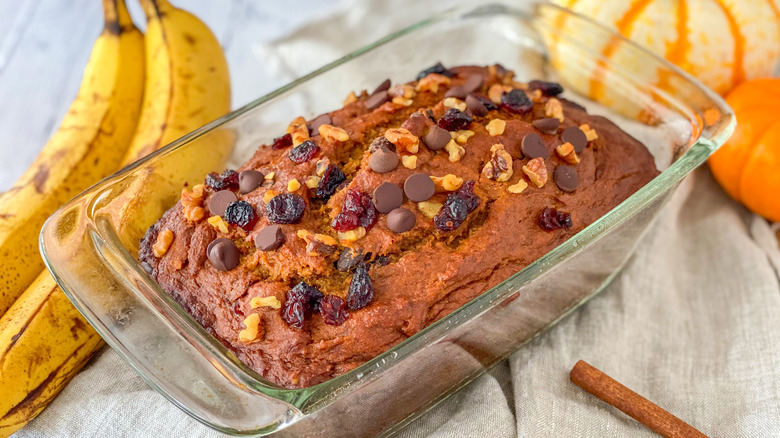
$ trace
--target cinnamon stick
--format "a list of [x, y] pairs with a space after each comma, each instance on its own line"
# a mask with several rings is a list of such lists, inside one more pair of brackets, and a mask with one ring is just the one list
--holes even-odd
[[618, 409], [664, 437], [685, 438], [707, 438], [707, 436], [675, 416], [626, 387], [581, 359], [573, 368], [570, 373], [571, 381], [595, 396]]

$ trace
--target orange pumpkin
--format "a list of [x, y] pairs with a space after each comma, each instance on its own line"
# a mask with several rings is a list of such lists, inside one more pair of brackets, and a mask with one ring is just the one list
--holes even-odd
[[738, 123], [733, 136], [710, 158], [709, 163], [715, 177], [728, 194], [756, 213], [774, 221], [780, 221], [780, 79], [758, 79], [744, 82], [735, 88], [726, 99], [735, 112]]
[[[557, 4], [589, 17], [617, 31], [621, 34], [689, 72], [720, 94], [725, 94], [743, 80], [770, 76], [780, 55], [780, 0], [552, 0]], [[588, 44], [595, 46], [601, 45], [605, 56], [628, 68], [643, 69], [642, 65], [616, 41], [606, 40]], [[584, 33], [580, 36], [587, 41], [600, 37]], [[598, 94], [597, 90], [591, 90], [591, 95]], [[664, 79], [659, 77], [659, 84]]]

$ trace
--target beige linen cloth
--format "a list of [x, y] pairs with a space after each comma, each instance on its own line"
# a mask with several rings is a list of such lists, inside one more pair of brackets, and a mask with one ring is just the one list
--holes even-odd
[[[707, 169], [700, 169], [684, 182], [623, 271], [606, 290], [541, 337], [400, 432], [401, 437], [566, 437], [655, 436], [641, 425], [571, 384], [567, 374], [578, 359], [586, 360], [708, 434], [720, 437], [780, 437], [780, 252], [769, 225], [730, 200], [715, 183]], [[194, 437], [223, 436], [187, 416], [149, 387], [111, 349], [104, 349], [42, 414], [17, 434], [21, 437]], [[253, 50], [280, 83], [304, 73], [357, 47], [436, 11], [432, 2], [375, 0], [353, 3], [272, 43], [254, 45]]]

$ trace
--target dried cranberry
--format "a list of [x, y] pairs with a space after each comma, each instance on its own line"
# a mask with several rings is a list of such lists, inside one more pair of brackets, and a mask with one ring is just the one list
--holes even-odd
[[552, 231], [559, 229], [570, 229], [573, 225], [570, 213], [561, 212], [553, 208], [547, 207], [541, 213], [538, 219], [538, 223], [543, 230]]
[[273, 197], [266, 205], [266, 213], [270, 222], [280, 224], [291, 224], [298, 223], [302, 217], [306, 206], [306, 202], [301, 196], [293, 194], [283, 194]]
[[455, 74], [449, 70], [442, 65], [440, 61], [438, 63], [422, 71], [418, 74], [416, 79], [419, 80], [423, 78], [429, 74], [434, 73], [441, 74], [448, 77], [451, 77]]
[[534, 90], [540, 90], [544, 96], [556, 96], [560, 94], [564, 91], [563, 87], [559, 84], [555, 82], [549, 82], [537, 80], [533, 80], [528, 83], [529, 89]]
[[287, 292], [285, 302], [282, 311], [282, 317], [288, 324], [297, 329], [302, 329], [306, 313], [318, 306], [324, 295], [315, 287], [303, 282], [301, 282]]
[[281, 149], [286, 148], [293, 145], [293, 143], [291, 134], [288, 133], [284, 135], [273, 140], [272, 147], [274, 149]]
[[288, 291], [288, 297], [282, 309], [282, 319], [295, 329], [302, 329], [305, 318], [305, 304], [302, 300], [290, 299]]
[[224, 216], [226, 221], [231, 224], [235, 224], [248, 231], [252, 229], [257, 220], [257, 216], [254, 207], [249, 203], [240, 199], [239, 201], [234, 201], [227, 205]]
[[232, 307], [233, 311], [237, 316], [242, 317], [245, 315], [241, 307], [241, 303], [239, 301], [235, 301]]
[[337, 215], [332, 222], [332, 225], [335, 230], [339, 232], [344, 232], [352, 230], [359, 226], [360, 217], [356, 212], [343, 211]]
[[501, 97], [501, 107], [509, 111], [520, 114], [527, 113], [533, 109], [533, 103], [523, 91], [518, 89], [512, 89], [511, 91], [503, 93]]
[[340, 325], [344, 323], [348, 317], [348, 314], [346, 310], [346, 303], [341, 297], [334, 295], [326, 295], [320, 302], [320, 313], [325, 323], [331, 325]]
[[212, 189], [216, 191], [225, 190], [227, 189], [234, 190], [238, 189], [239, 185], [239, 175], [235, 170], [226, 169], [220, 176], [215, 172], [208, 173], [205, 180], [205, 184]]
[[320, 147], [317, 144], [310, 140], [306, 140], [289, 151], [289, 156], [290, 160], [297, 164], [301, 164], [310, 160], [320, 151]]
[[447, 199], [441, 209], [434, 218], [434, 226], [441, 231], [451, 231], [458, 228], [465, 220], [468, 214], [473, 211], [478, 207], [480, 200], [473, 192], [475, 181], [471, 180], [466, 182], [456, 191], [448, 195]]
[[473, 118], [469, 115], [454, 108], [449, 108], [439, 120], [437, 125], [449, 131], [457, 131], [465, 128], [472, 122]]
[[346, 176], [338, 166], [331, 164], [329, 164], [322, 176], [322, 178], [319, 182], [316, 189], [316, 195], [318, 198], [326, 200], [332, 196], [337, 190], [340, 184], [346, 180]]
[[373, 286], [369, 274], [368, 264], [364, 263], [360, 263], [354, 272], [348, 291], [346, 298], [346, 303], [348, 308], [354, 310], [362, 308], [369, 304], [373, 300], [374, 292]]
[[351, 230], [360, 226], [364, 228], [368, 231], [373, 227], [378, 217], [378, 213], [369, 195], [352, 187], [347, 191], [343, 208], [341, 213], [333, 220], [332, 225], [336, 230], [342, 232]]

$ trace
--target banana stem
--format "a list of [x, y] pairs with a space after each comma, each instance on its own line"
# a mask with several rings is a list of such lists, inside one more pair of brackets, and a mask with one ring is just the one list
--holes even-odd
[[174, 8], [168, 0], [140, 0], [140, 2], [147, 18], [147, 20], [155, 19], [159, 19], [160, 17]]
[[132, 27], [132, 20], [124, 0], [102, 0], [103, 5], [105, 24], [105, 29], [112, 33], [119, 34], [123, 28]]

